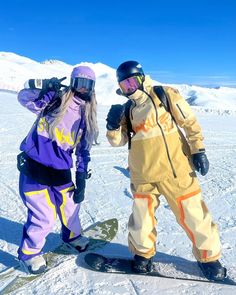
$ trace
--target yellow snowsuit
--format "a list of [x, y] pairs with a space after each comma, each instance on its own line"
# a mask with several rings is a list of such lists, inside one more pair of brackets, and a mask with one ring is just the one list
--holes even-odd
[[[217, 227], [213, 222], [210, 214], [201, 196], [201, 190], [191, 160], [191, 154], [198, 153], [204, 151], [203, 138], [200, 127], [193, 112], [188, 104], [181, 96], [178, 91], [170, 87], [163, 87], [168, 97], [171, 110], [171, 114], [167, 111], [153, 90], [152, 82], [149, 76], [145, 76], [144, 89], [147, 94], [138, 89], [131, 97], [132, 103], [129, 114], [134, 134], [131, 141], [131, 147], [129, 151], [129, 165], [131, 180], [131, 189], [134, 197], [133, 208], [129, 221], [129, 248], [135, 254], [148, 258], [154, 256], [156, 252], [155, 242], [157, 237], [155, 212], [159, 204], [160, 194], [165, 197], [178, 222], [183, 228], [192, 242], [194, 255], [198, 261], [207, 262], [217, 260], [220, 256], [220, 242]], [[107, 138], [112, 146], [121, 146], [126, 144], [128, 140], [125, 115], [121, 123], [121, 127], [117, 130], [107, 131]], [[183, 129], [185, 137], [179, 128], [179, 127]]]

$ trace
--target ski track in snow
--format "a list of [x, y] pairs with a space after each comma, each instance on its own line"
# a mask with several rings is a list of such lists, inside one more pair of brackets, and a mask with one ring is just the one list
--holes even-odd
[[[229, 272], [236, 280], [236, 259], [235, 252], [236, 220], [235, 216], [236, 208], [236, 145], [235, 141], [236, 127], [236, 116], [218, 113], [207, 113], [194, 108], [204, 132], [207, 154], [211, 165], [209, 173], [204, 177], [199, 176], [204, 198], [213, 216], [214, 220], [219, 226], [223, 249], [222, 262], [229, 268]], [[82, 204], [80, 214], [82, 226], [86, 227], [95, 222], [116, 217], [119, 222], [118, 234], [114, 240], [103, 248], [98, 250], [99, 253], [131, 257], [127, 247], [127, 223], [132, 207], [132, 196], [130, 191], [128, 173], [126, 169], [128, 153], [127, 146], [119, 148], [112, 148], [106, 140], [105, 120], [109, 107], [98, 105], [98, 121], [100, 129], [99, 145], [92, 148], [92, 160], [90, 166], [93, 172], [91, 178], [87, 182], [86, 198]], [[202, 285], [194, 282], [172, 281], [160, 278], [143, 277], [96, 273], [86, 269], [82, 254], [78, 258], [73, 257], [27, 285], [12, 293], [17, 294], [79, 294], [83, 295], [94, 294], [194, 294], [235, 294], [235, 287], [216, 285]], [[0, 161], [1, 168], [0, 185], [0, 271], [7, 267], [14, 265], [17, 248], [21, 238], [21, 233], [26, 216], [26, 209], [21, 200], [18, 193], [18, 172], [16, 168], [16, 157], [20, 143], [30, 128], [34, 121], [35, 116], [18, 104], [15, 94], [2, 92], [0, 96], [0, 136], [1, 140]], [[164, 198], [161, 196], [161, 204], [157, 211], [156, 216], [158, 220], [158, 233], [157, 250], [162, 253], [159, 258], [176, 263], [182, 258], [194, 261], [191, 251], [191, 244], [175, 220], [174, 216]], [[52, 249], [60, 243], [60, 224], [57, 219], [54, 229], [54, 233], [50, 234], [45, 245], [45, 250]], [[174, 271], [165, 263], [166, 271]], [[154, 259], [158, 259], [158, 254]]]

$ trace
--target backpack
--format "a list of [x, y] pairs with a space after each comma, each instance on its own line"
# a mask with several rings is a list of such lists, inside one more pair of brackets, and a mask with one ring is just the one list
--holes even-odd
[[[133, 129], [132, 131], [132, 126], [130, 118], [130, 109], [133, 101], [129, 100], [125, 103], [125, 115], [127, 127], [128, 145], [128, 149], [132, 148], [131, 147], [131, 139], [134, 133]], [[162, 86], [154, 86], [153, 89], [155, 93], [158, 97], [161, 102], [161, 104], [166, 110], [168, 112], [171, 114], [170, 106], [169, 103], [168, 98]]]

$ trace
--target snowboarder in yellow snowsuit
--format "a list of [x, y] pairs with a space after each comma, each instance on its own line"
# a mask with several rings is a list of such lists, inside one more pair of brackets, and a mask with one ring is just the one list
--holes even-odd
[[144, 73], [140, 64], [134, 61], [129, 61], [121, 64], [117, 70], [117, 77], [120, 88], [119, 92], [131, 100], [131, 105], [128, 111], [128, 120], [124, 105], [112, 105], [107, 117], [107, 138], [113, 147], [125, 145], [129, 139], [127, 131], [130, 122], [132, 127], [133, 135], [131, 139], [129, 153], [129, 166], [131, 181], [131, 188], [134, 200], [132, 213], [128, 223], [129, 234], [128, 238], [129, 248], [134, 255], [133, 269], [137, 272], [146, 272], [151, 270], [152, 258], [156, 252], [156, 241], [157, 237], [155, 212], [159, 205], [159, 198], [162, 194], [166, 199], [178, 222], [185, 231], [192, 242], [193, 248], [193, 253], [205, 275], [211, 279], [224, 279], [226, 275], [226, 270], [218, 260], [221, 255], [221, 245], [217, 228], [201, 196], [201, 190], [196, 176], [195, 169], [203, 175], [207, 173], [210, 166], [206, 155], [201, 128], [193, 112], [188, 104], [175, 88], [163, 87], [170, 108], [168, 112], [154, 90], [151, 78]]

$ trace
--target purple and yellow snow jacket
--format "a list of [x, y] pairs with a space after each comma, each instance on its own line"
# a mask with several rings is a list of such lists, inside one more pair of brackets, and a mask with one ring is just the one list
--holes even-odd
[[91, 145], [86, 142], [85, 135], [86, 130], [85, 111], [85, 102], [77, 96], [74, 96], [69, 105], [63, 117], [54, 130], [54, 139], [50, 138], [48, 130], [50, 125], [54, 119], [50, 113], [44, 116], [40, 115], [45, 108], [54, 98], [55, 93], [51, 91], [44, 95], [40, 99], [40, 90], [34, 89], [24, 89], [19, 92], [18, 97], [19, 102], [25, 107], [34, 113], [38, 115], [38, 119], [20, 146], [20, 150], [25, 152], [25, 154], [35, 161], [53, 169], [66, 170], [73, 167], [73, 162], [72, 155], [75, 145], [76, 163], [76, 171], [83, 172], [87, 171], [88, 162], [90, 161], [90, 151]]

